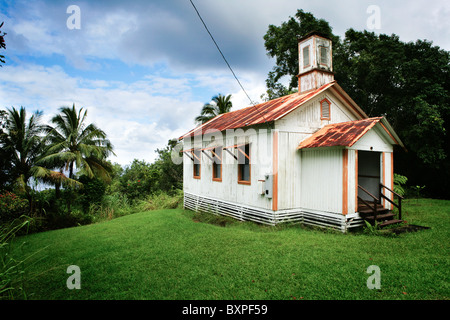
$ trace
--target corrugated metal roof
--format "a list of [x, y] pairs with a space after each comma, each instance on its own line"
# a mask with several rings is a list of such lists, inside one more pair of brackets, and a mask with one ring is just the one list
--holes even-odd
[[382, 117], [375, 117], [361, 120], [338, 123], [327, 125], [320, 129], [311, 136], [300, 143], [298, 149], [306, 148], [327, 147], [339, 146], [346, 147], [350, 147], [355, 143], [368, 131], [380, 122], [386, 131], [396, 143], [402, 145], [401, 142], [397, 141], [392, 134], [383, 124], [386, 120]]
[[195, 128], [179, 138], [182, 139], [186, 137], [199, 135], [209, 131], [215, 130], [222, 131], [229, 129], [235, 129], [273, 121], [281, 118], [309, 100], [335, 84], [337, 82], [333, 81], [315, 90], [302, 94], [296, 93], [265, 102], [257, 105], [248, 107], [234, 111], [219, 115], [207, 122]]

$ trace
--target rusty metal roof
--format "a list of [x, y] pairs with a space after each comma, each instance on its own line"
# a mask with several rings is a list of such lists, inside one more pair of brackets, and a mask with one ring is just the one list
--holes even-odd
[[380, 123], [382, 127], [392, 139], [394, 143], [398, 144], [404, 147], [402, 143], [384, 117], [376, 117], [367, 119], [331, 124], [327, 125], [320, 129], [311, 136], [300, 143], [297, 149], [323, 147], [331, 147], [335, 146], [350, 147], [360, 139], [361, 137], [378, 123]]
[[202, 134], [206, 132], [215, 130], [222, 131], [229, 129], [235, 129], [268, 122], [280, 119], [303, 104], [330, 87], [336, 84], [335, 80], [315, 90], [300, 94], [301, 93], [296, 93], [268, 101], [257, 105], [244, 108], [234, 111], [219, 115], [207, 122], [195, 128], [179, 138], [181, 139]]

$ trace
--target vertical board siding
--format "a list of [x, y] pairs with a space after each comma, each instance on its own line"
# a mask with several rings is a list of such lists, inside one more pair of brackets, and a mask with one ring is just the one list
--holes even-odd
[[[336, 123], [357, 120], [355, 116], [347, 110], [347, 108], [334, 94], [326, 93], [319, 95], [310, 102], [291, 112], [281, 119], [277, 120], [276, 126], [279, 130], [290, 131], [295, 131], [294, 128], [304, 128], [315, 129], [314, 131], [323, 126], [330, 123]], [[331, 101], [330, 110], [330, 120], [320, 120], [320, 102], [324, 99]], [[303, 132], [307, 133], [311, 134], [311, 132]]]
[[[381, 155], [381, 183], [385, 185], [386, 185], [386, 159], [385, 152], [382, 152]], [[386, 195], [387, 194], [385, 189], [383, 188], [382, 187], [380, 196], [381, 198], [381, 202], [384, 208], [386, 205], [388, 203], [385, 199], [381, 197], [381, 194]]]
[[301, 153], [301, 207], [307, 209], [320, 210], [328, 212], [334, 212], [338, 213], [342, 212], [342, 169], [343, 165], [342, 156], [342, 149], [320, 149], [315, 150], [303, 150]]
[[347, 188], [348, 192], [347, 197], [347, 205], [348, 213], [355, 213], [357, 210], [357, 201], [356, 197], [357, 185], [357, 150], [347, 149], [348, 157], [348, 175]]
[[354, 151], [353, 154], [354, 158], [353, 162], [354, 166], [353, 168], [354, 180], [353, 178], [354, 183], [354, 187], [353, 191], [354, 195], [354, 207], [352, 210], [352, 212], [357, 212], [358, 208], [358, 187], [359, 183], [358, 178], [358, 150], [352, 150]]
[[348, 212], [348, 181], [349, 183], [348, 174], [348, 152], [347, 148], [342, 150], [343, 156], [342, 154], [343, 159], [342, 178], [342, 214], [346, 215]]
[[296, 133], [279, 131], [279, 135], [278, 180], [278, 187], [279, 191], [278, 196], [278, 209], [282, 210], [286, 209], [301, 208], [301, 151], [297, 150], [297, 147], [301, 141], [309, 135], [302, 133]]
[[[384, 180], [383, 184], [387, 187], [393, 190], [393, 160], [392, 162], [393, 157], [393, 153], [386, 153], [388, 152], [384, 153]], [[384, 195], [388, 197], [391, 201], [394, 201], [392, 192], [388, 191], [389, 190], [384, 189]], [[385, 207], [392, 210], [393, 209], [393, 205], [388, 201], [383, 199], [384, 201]]]
[[[201, 156], [201, 179], [193, 179], [193, 162], [185, 155], [183, 155], [183, 187], [184, 191], [189, 193], [248, 205], [268, 209], [272, 209], [272, 199], [265, 197], [258, 192], [258, 180], [266, 174], [272, 173], [272, 133], [268, 131], [257, 136], [258, 131], [255, 131], [247, 136], [248, 142], [251, 143], [251, 185], [238, 184], [238, 162], [225, 149], [222, 153], [222, 182], [212, 181], [212, 161], [202, 151]], [[204, 148], [208, 146], [209, 141], [199, 141], [186, 139], [183, 148], [185, 150], [193, 147], [198, 148]], [[224, 133], [222, 143], [218, 143], [225, 147], [237, 144], [236, 136], [228, 135]], [[235, 149], [231, 149], [232, 153], [236, 153]]]
[[[391, 152], [391, 190], [394, 190], [394, 154], [395, 153]], [[391, 200], [394, 201], [394, 196], [392, 193], [392, 197]], [[393, 209], [393, 205], [391, 205], [391, 209]]]
[[272, 152], [273, 160], [273, 164], [272, 162], [273, 168], [273, 184], [272, 189], [273, 187], [272, 194], [273, 192], [272, 203], [272, 208], [273, 212], [278, 210], [278, 195], [279, 189], [278, 185], [279, 167], [279, 132], [274, 130], [273, 135]]
[[389, 143], [381, 136], [380, 131], [375, 126], [374, 129], [370, 130], [352, 146], [352, 149], [355, 149], [367, 151], [390, 152], [394, 151], [393, 150], [393, 146]]

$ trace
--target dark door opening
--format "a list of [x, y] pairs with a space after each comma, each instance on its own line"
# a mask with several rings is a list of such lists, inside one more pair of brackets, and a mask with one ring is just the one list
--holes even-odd
[[[381, 152], [363, 151], [358, 151], [358, 184], [369, 192], [374, 196], [380, 200], [380, 189], [379, 185], [381, 181], [380, 178], [380, 173], [381, 169], [380, 164]], [[373, 198], [369, 196], [366, 192], [358, 188], [358, 196], [363, 199], [367, 201], [373, 202]]]

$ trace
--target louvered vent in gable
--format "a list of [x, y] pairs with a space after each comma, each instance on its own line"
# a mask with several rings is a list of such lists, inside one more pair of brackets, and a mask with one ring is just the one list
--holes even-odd
[[331, 104], [329, 100], [325, 99], [323, 99], [320, 103], [321, 116], [321, 120], [330, 120], [330, 106]]

